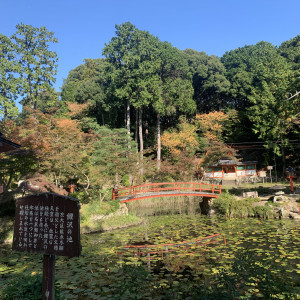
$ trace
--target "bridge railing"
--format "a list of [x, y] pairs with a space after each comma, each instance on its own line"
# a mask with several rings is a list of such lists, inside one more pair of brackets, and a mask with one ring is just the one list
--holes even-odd
[[154, 183], [135, 186], [125, 187], [117, 189], [112, 189], [112, 196], [113, 200], [129, 197], [137, 198], [141, 197], [146, 194], [152, 193], [161, 194], [168, 194], [168, 192], [174, 192], [178, 194], [191, 194], [195, 193], [212, 194], [221, 194], [221, 185], [200, 183], [194, 182], [164, 182], [162, 183]]

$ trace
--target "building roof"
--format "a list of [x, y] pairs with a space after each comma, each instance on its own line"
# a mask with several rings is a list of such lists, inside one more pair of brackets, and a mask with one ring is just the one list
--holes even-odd
[[256, 161], [251, 161], [237, 162], [233, 160], [218, 160], [220, 161], [216, 164], [211, 165], [210, 167], [214, 167], [226, 165], [240, 165], [251, 164], [255, 164], [258, 162]]
[[[2, 133], [0, 131], [0, 146], [4, 145], [2, 144], [4, 143], [9, 145], [15, 148], [19, 148], [22, 146], [20, 145], [15, 143], [2, 137]], [[1, 153], [1, 149], [0, 151]]]

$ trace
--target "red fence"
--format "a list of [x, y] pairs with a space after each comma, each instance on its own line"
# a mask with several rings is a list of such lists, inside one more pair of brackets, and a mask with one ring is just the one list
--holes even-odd
[[169, 196], [182, 196], [186, 195], [203, 196], [216, 197], [221, 194], [221, 185], [199, 183], [193, 182], [169, 182], [165, 183], [154, 183], [115, 189], [112, 190], [112, 196], [113, 200], [118, 200], [122, 202], [126, 202], [141, 199], [158, 197]]

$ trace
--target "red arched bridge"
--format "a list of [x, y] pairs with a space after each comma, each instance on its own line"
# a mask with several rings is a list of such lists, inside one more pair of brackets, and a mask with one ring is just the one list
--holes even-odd
[[200, 183], [192, 182], [167, 182], [163, 183], [154, 183], [135, 186], [126, 187], [112, 190], [112, 196], [113, 200], [118, 200], [123, 203], [131, 201], [149, 198], [161, 197], [172, 196], [198, 196], [203, 197], [214, 198], [221, 194], [221, 185]]

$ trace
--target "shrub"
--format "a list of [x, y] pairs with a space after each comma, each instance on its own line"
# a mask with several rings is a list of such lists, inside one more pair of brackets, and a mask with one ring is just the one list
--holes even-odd
[[79, 192], [70, 193], [69, 196], [75, 198], [79, 200], [79, 202], [84, 204], [88, 203], [90, 199], [89, 198], [86, 193], [82, 191], [77, 191]]
[[130, 182], [130, 176], [127, 174], [123, 176], [121, 180], [121, 184], [126, 187], [129, 187], [131, 185]]
[[213, 205], [213, 208], [217, 210], [220, 214], [230, 218], [233, 217], [243, 217], [254, 216], [254, 208], [253, 203], [256, 202], [260, 201], [259, 199], [255, 198], [248, 198], [240, 200], [237, 199], [237, 198], [230, 194], [226, 191], [226, 192], [216, 198]]
[[254, 207], [254, 215], [260, 218], [267, 219], [274, 217], [274, 214], [271, 206], [267, 205], [263, 206], [258, 206]]

